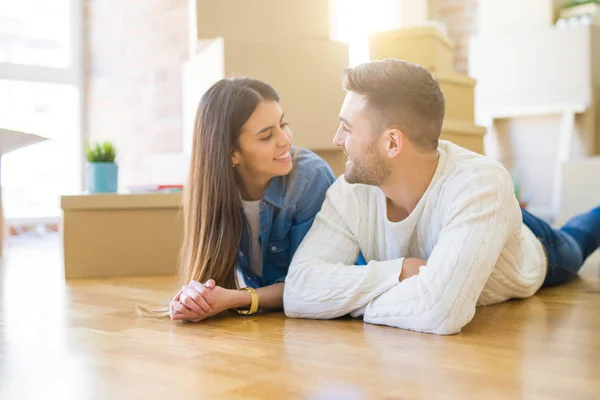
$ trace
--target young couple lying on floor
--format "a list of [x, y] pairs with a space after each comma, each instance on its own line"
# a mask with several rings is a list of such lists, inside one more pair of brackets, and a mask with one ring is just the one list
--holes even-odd
[[344, 175], [336, 180], [328, 164], [310, 151], [292, 146], [293, 136], [275, 90], [265, 83], [248, 78], [224, 79], [212, 86], [200, 100], [197, 114], [189, 179], [184, 192], [185, 231], [180, 274], [182, 286], [165, 309], [155, 311], [174, 320], [198, 322], [229, 309], [248, 314], [282, 307], [289, 318], [331, 319], [349, 314], [370, 323], [436, 334], [455, 334], [473, 319], [477, 307], [534, 295], [540, 288], [564, 283], [576, 275], [587, 257], [600, 246], [600, 206], [574, 218], [558, 231], [519, 207], [510, 176], [499, 163], [440, 139], [446, 104], [438, 82], [425, 68], [403, 61], [391, 59], [363, 64], [346, 70], [342, 81], [347, 94], [340, 111], [340, 126], [333, 140], [348, 156]]

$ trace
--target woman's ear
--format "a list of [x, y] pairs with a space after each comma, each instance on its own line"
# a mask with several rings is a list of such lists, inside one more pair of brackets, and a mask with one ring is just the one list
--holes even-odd
[[237, 150], [233, 152], [231, 159], [231, 163], [233, 168], [235, 168], [241, 161], [241, 154]]

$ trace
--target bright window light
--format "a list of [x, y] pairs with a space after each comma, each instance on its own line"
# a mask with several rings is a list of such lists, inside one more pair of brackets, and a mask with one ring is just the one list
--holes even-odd
[[401, 0], [331, 0], [331, 13], [332, 17], [331, 22], [332, 26], [331, 33], [333, 39], [349, 43], [349, 51], [350, 65], [355, 65], [369, 60], [368, 43], [368, 35], [376, 32], [388, 30], [397, 29], [401, 26]]

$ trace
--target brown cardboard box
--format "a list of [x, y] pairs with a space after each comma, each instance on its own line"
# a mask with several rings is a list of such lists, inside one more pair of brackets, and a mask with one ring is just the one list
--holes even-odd
[[484, 137], [486, 134], [486, 129], [467, 121], [463, 121], [446, 118], [444, 121], [442, 128], [441, 140], [447, 140], [467, 149], [480, 154], [484, 154]]
[[184, 109], [183, 114], [185, 143], [191, 144], [196, 110], [201, 96], [214, 82], [226, 77], [245, 76], [264, 81], [273, 86], [281, 96], [281, 104], [294, 134], [294, 144], [313, 150], [337, 150], [332, 141], [339, 124], [339, 111], [344, 99], [345, 93], [341, 84], [342, 73], [348, 62], [348, 44], [324, 40], [281, 40], [277, 41], [239, 40], [218, 38], [203, 41], [203, 46], [196, 56], [185, 64], [183, 70], [183, 85]]
[[[0, 160], [3, 155], [15, 150], [43, 141], [47, 139], [37, 135], [28, 133], [5, 129], [0, 128]], [[2, 204], [2, 187], [0, 181], [0, 258], [2, 255], [6, 228], [4, 222]], [[1, 159], [0, 161], [0, 168], [1, 166]]]
[[453, 73], [454, 69], [454, 44], [434, 27], [412, 27], [395, 30], [375, 33], [370, 35], [369, 40], [369, 52], [371, 60], [377, 60], [387, 58], [394, 58], [409, 61], [424, 66], [435, 74]]
[[472, 79], [465, 75], [452, 73], [450, 74], [435, 74], [438, 80], [446, 102], [446, 109], [445, 118], [454, 119], [469, 122], [474, 125], [475, 117], [475, 103], [474, 94], [476, 82]]
[[467, 76], [453, 72], [453, 56], [454, 44], [434, 27], [416, 27], [372, 34], [369, 39], [370, 57], [373, 60], [390, 57], [406, 60], [426, 67], [432, 72], [438, 80], [446, 101], [446, 112], [442, 132], [441, 139], [449, 141], [475, 152], [483, 154], [484, 150], [484, 137], [486, 133], [485, 128], [475, 125], [474, 96], [476, 81]]
[[183, 214], [181, 208], [181, 193], [169, 193], [167, 194], [111, 194], [68, 196], [61, 196], [61, 206], [63, 211], [62, 230], [64, 245], [65, 278], [97, 278], [127, 276], [171, 275], [177, 272], [183, 232]]
[[[330, 35], [329, 7], [329, 0], [310, 0], [310, 2], [294, 0], [222, 0], [195, 0], [196, 11], [196, 35], [199, 40], [222, 37], [227, 40], [245, 38], [251, 40], [256, 40], [277, 38], [285, 40], [294, 39], [309, 39], [328, 40]], [[269, 59], [273, 59], [273, 55]]]

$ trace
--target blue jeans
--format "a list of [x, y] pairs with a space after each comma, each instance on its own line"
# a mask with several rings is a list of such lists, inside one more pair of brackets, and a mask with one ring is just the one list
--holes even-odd
[[540, 240], [546, 252], [548, 263], [548, 272], [542, 287], [558, 285], [566, 282], [577, 275], [588, 256], [600, 247], [600, 205], [586, 213], [576, 216], [570, 220], [560, 229], [554, 229], [545, 222], [526, 211], [522, 209], [523, 222]]

